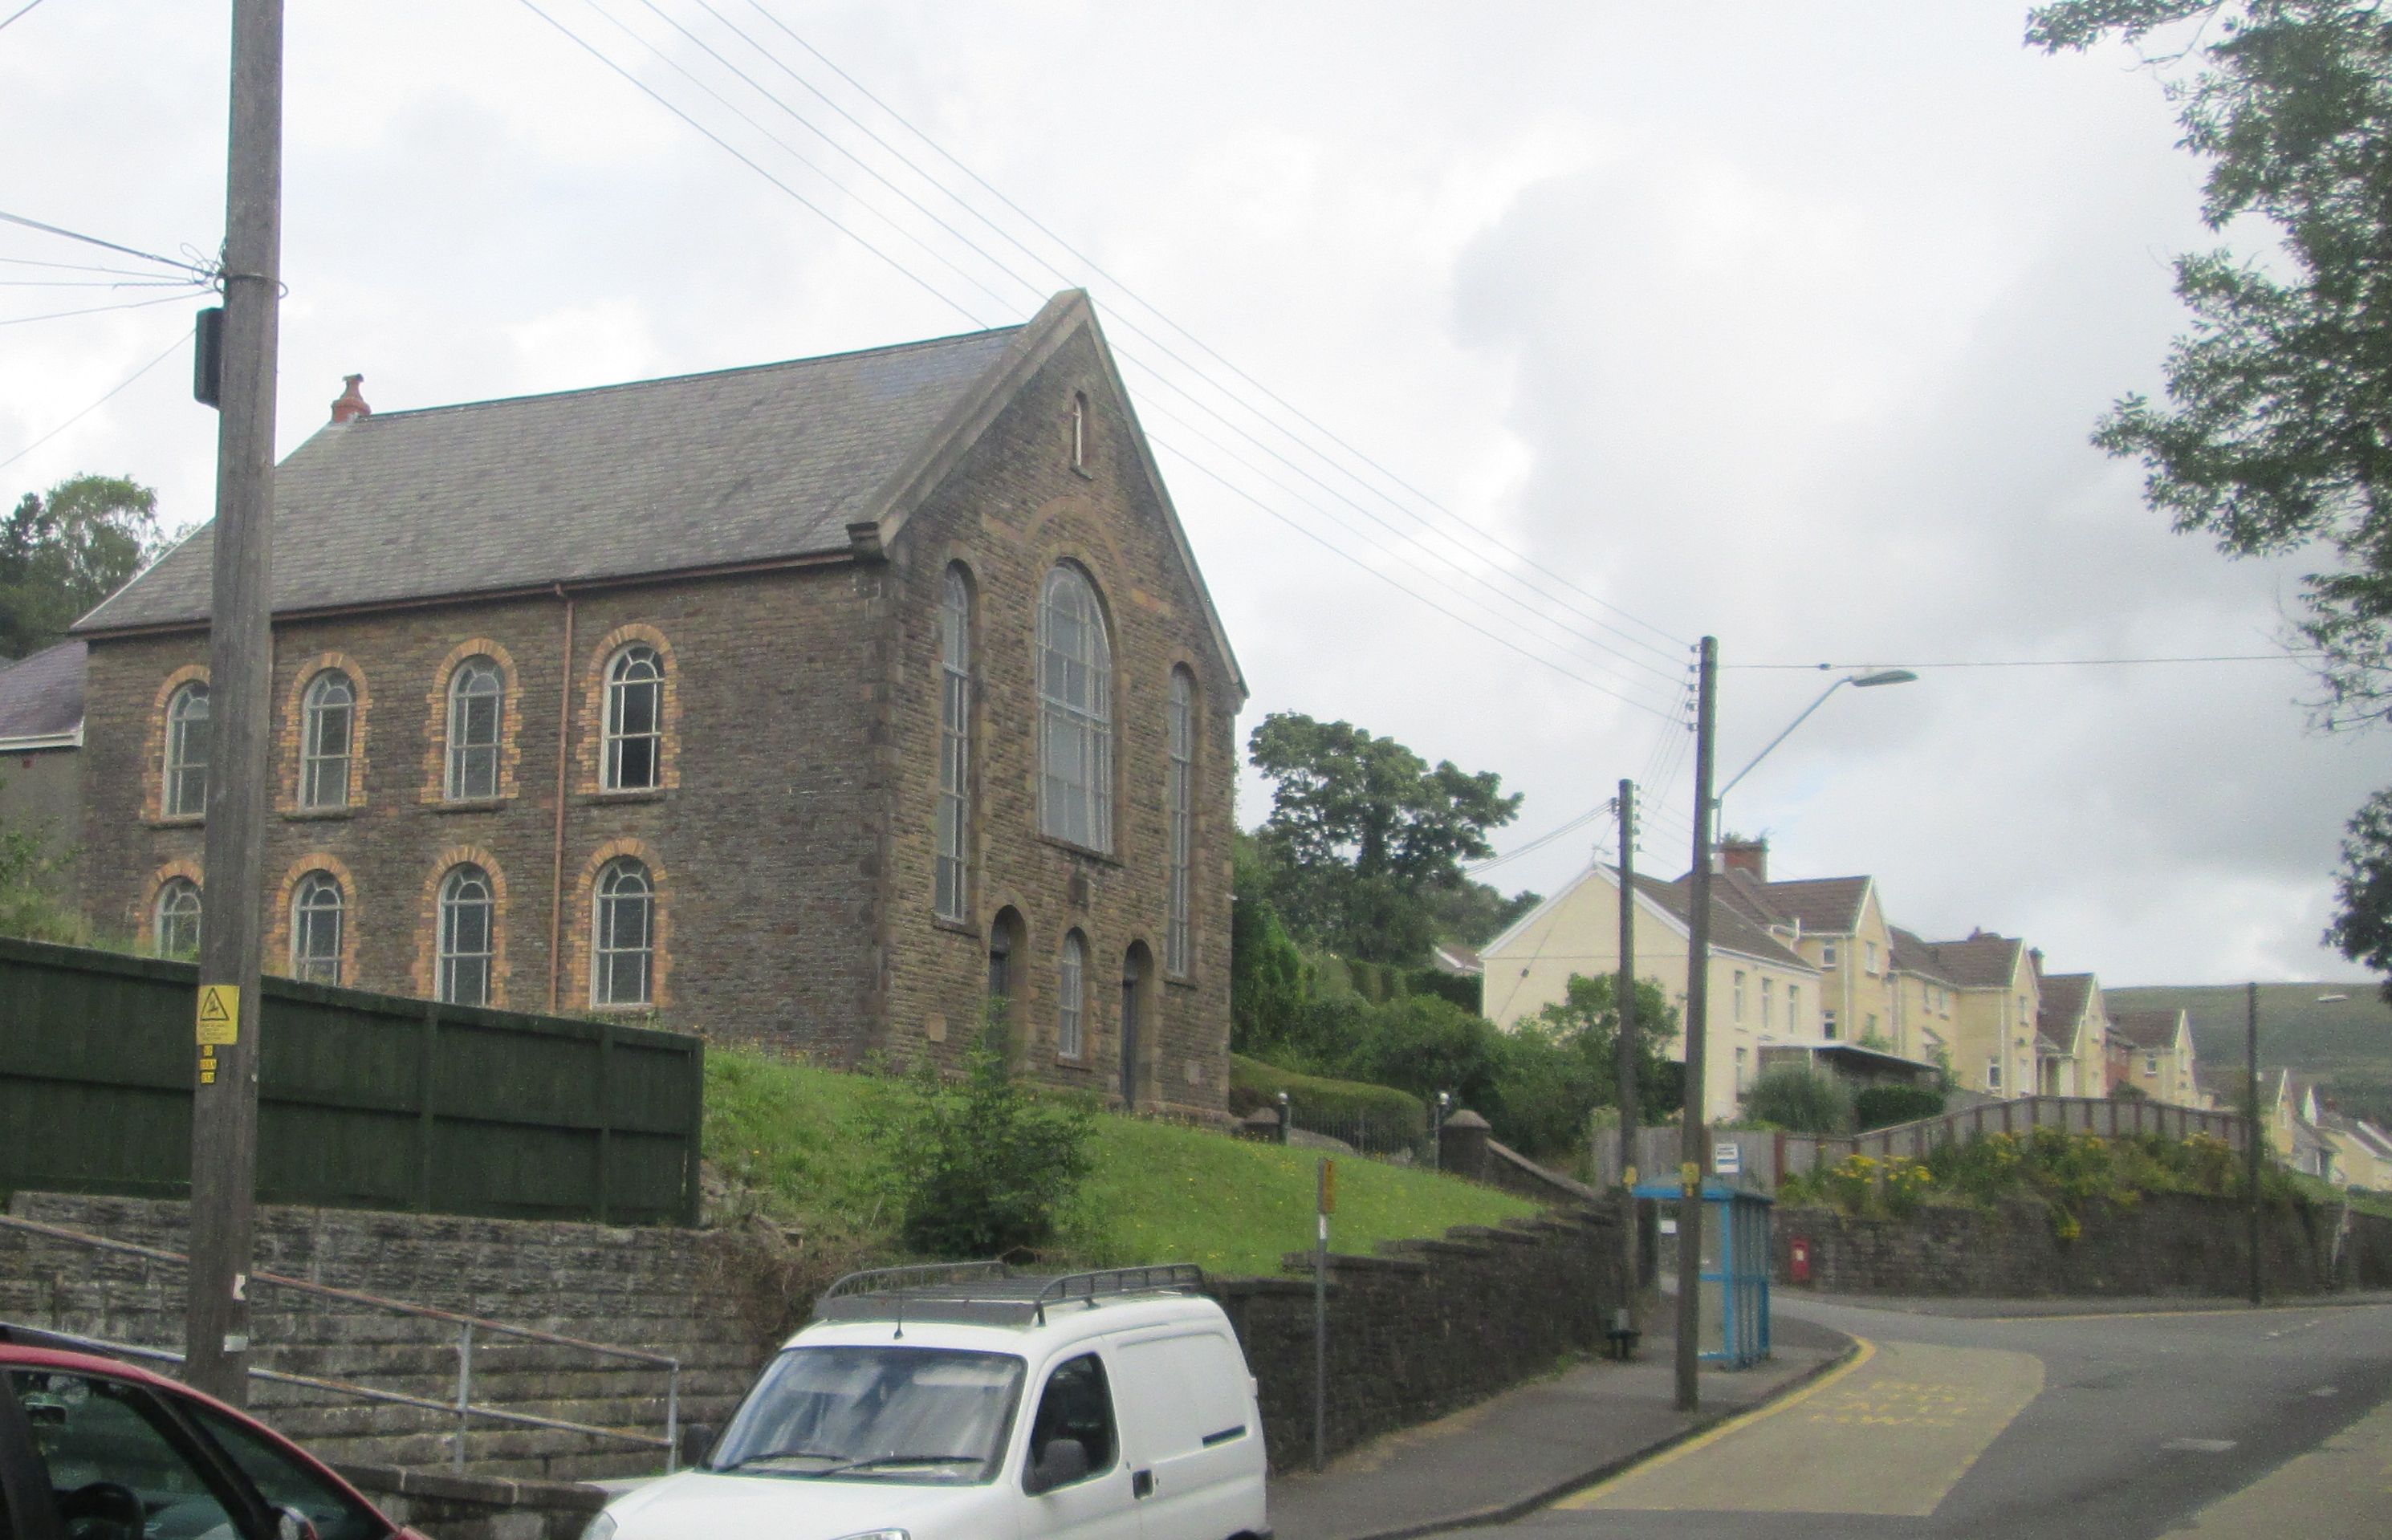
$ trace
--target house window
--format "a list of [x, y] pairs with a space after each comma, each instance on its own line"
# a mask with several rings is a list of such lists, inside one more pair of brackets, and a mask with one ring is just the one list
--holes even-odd
[[1084, 994], [1086, 967], [1086, 944], [1080, 933], [1075, 929], [1065, 937], [1059, 962], [1058, 1055], [1075, 1060], [1085, 1055]]
[[337, 670], [325, 670], [309, 683], [303, 698], [302, 751], [300, 806], [309, 809], [335, 809], [349, 805], [351, 749], [357, 692], [346, 675]]
[[1112, 739], [1110, 719], [1111, 646], [1095, 590], [1087, 577], [1073, 566], [1057, 566], [1046, 579], [1039, 623], [1041, 727], [1041, 833], [1101, 852], [1112, 849]]
[[1084, 392], [1074, 395], [1071, 417], [1071, 469], [1084, 472], [1087, 469], [1089, 443], [1088, 400]]
[[962, 565], [954, 563], [946, 570], [941, 612], [941, 748], [936, 822], [934, 912], [950, 921], [963, 921], [968, 910], [968, 792], [970, 769], [970, 591]]
[[500, 749], [504, 704], [504, 679], [497, 662], [487, 655], [475, 655], [460, 664], [451, 675], [448, 702], [445, 796], [453, 802], [492, 799], [500, 795]]
[[1833, 968], [1839, 966], [1839, 947], [1835, 941], [1826, 941], [1822, 943], [1821, 960], [1823, 967]]
[[344, 899], [338, 880], [326, 871], [308, 872], [297, 885], [292, 896], [290, 969], [292, 977], [305, 981], [336, 985], [343, 983], [343, 949], [344, 920]]
[[171, 699], [167, 713], [167, 742], [164, 772], [163, 811], [166, 817], [199, 817], [204, 813], [210, 745], [209, 686], [195, 681], [182, 687]]
[[1878, 1036], [1878, 1017], [1873, 1013], [1866, 1015], [1864, 1037], [1874, 1039]]
[[1786, 992], [1787, 1026], [1788, 1032], [1799, 1033], [1801, 1026], [1800, 1008], [1800, 987], [1789, 983]]
[[604, 786], [608, 791], [653, 789], [660, 784], [663, 665], [656, 649], [640, 642], [621, 649], [607, 668]]
[[1838, 1023], [1837, 1013], [1832, 1009], [1824, 1009], [1822, 1013], [1822, 1027], [1823, 1036], [1828, 1040], [1835, 1040], [1838, 1036]]
[[2159, 1068], [2158, 1055], [2154, 1054], [2150, 1054], [2145, 1056], [2145, 1074], [2150, 1075], [2156, 1075]]
[[483, 1006], [489, 1003], [494, 945], [494, 907], [492, 884], [487, 872], [477, 865], [466, 864], [453, 868], [443, 882], [439, 895], [437, 999], [447, 1003]]
[[1745, 1001], [1745, 973], [1741, 970], [1735, 970], [1732, 977], [1732, 1020], [1739, 1023], [1744, 1019]]
[[1764, 1033], [1774, 1029], [1774, 980], [1764, 976], [1761, 980], [1760, 995], [1761, 1003], [1761, 1025]]
[[153, 909], [153, 951], [157, 957], [184, 960], [197, 956], [203, 900], [199, 885], [188, 878], [180, 876], [168, 879], [158, 891]]
[[1740, 1097], [1747, 1088], [1748, 1048], [1738, 1045], [1735, 1051], [1735, 1071], [1734, 1085], [1736, 1091]]
[[1987, 1061], [1986, 1082], [1988, 1090], [1998, 1091], [2002, 1086], [2002, 1062], [1997, 1058]]
[[1865, 942], [1865, 973], [1873, 977], [1878, 973], [1877, 944], [1873, 941]]
[[592, 1004], [598, 1007], [634, 1007], [651, 1004], [655, 938], [655, 890], [647, 868], [635, 859], [622, 858], [608, 863], [601, 872], [593, 891]]
[[1169, 827], [1169, 859], [1164, 969], [1173, 976], [1185, 977], [1192, 969], [1191, 886], [1193, 828], [1192, 796], [1194, 737], [1194, 679], [1186, 667], [1175, 667], [1170, 676], [1168, 738], [1165, 798]]

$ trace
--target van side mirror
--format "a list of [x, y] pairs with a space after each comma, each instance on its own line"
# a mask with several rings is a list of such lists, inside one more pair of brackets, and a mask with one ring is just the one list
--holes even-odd
[[318, 1540], [318, 1532], [310, 1518], [298, 1508], [287, 1506], [277, 1509], [277, 1540]]
[[714, 1434], [711, 1429], [702, 1425], [684, 1423], [679, 1429], [680, 1443], [677, 1452], [677, 1464], [682, 1468], [695, 1468], [702, 1465], [714, 1442]]
[[1047, 1443], [1036, 1466], [1027, 1472], [1023, 1485], [1027, 1493], [1036, 1495], [1082, 1480], [1089, 1473], [1090, 1464], [1086, 1448], [1076, 1439], [1058, 1437]]

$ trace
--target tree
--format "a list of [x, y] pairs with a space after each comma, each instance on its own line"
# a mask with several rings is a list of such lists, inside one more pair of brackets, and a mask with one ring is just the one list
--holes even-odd
[[[2183, 148], [2208, 160], [2202, 216], [2213, 231], [2256, 218], [2280, 237], [2273, 262], [2216, 250], [2179, 256], [2175, 287], [2194, 318], [2165, 361], [2165, 407], [2135, 394], [2118, 400], [2093, 437], [2110, 454], [2142, 459], [2146, 500], [2180, 532], [2209, 534], [2230, 556], [2273, 554], [2322, 545], [2334, 563], [2304, 578], [2297, 639], [2319, 654], [2321, 721], [2334, 728], [2383, 724], [2392, 714], [2392, 23], [2380, 0], [2061, 0], [2031, 12], [2027, 41], [2048, 51], [2083, 50], [2113, 36], [2139, 47], [2163, 33], [2172, 45], [2145, 57], [2178, 109]], [[2385, 970], [2392, 954], [2392, 813], [2380, 794], [2351, 821], [2332, 941], [2349, 956]]]
[[1430, 888], [1425, 897], [1435, 940], [1458, 943], [1474, 948], [1486, 944], [1541, 901], [1541, 894], [1526, 890], [1507, 898], [1492, 886], [1464, 877], [1453, 886]]
[[45, 496], [27, 493], [0, 526], [0, 656], [21, 657], [61, 640], [72, 623], [131, 578], [156, 550], [158, 532], [155, 492], [128, 479], [84, 474], [60, 482]]
[[1462, 861], [1492, 854], [1486, 834], [1515, 817], [1521, 797], [1502, 795], [1498, 774], [1463, 772], [1447, 760], [1431, 767], [1410, 748], [1345, 722], [1321, 723], [1298, 713], [1268, 716], [1249, 738], [1252, 762], [1274, 782], [1273, 810], [1260, 831], [1259, 846], [1273, 902], [1299, 938], [1371, 963], [1404, 964], [1420, 959], [1435, 935], [1434, 896], [1464, 886]]

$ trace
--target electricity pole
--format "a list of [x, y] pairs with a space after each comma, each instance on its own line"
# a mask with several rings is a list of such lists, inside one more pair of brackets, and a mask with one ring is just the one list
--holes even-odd
[[1618, 821], [1618, 966], [1615, 988], [1618, 1019], [1617, 1068], [1618, 1115], [1618, 1161], [1624, 1193], [1622, 1217], [1624, 1267], [1622, 1284], [1623, 1300], [1633, 1302], [1638, 1293], [1641, 1227], [1632, 1190], [1638, 1182], [1639, 1096], [1637, 1082], [1637, 1027], [1635, 1016], [1634, 867], [1635, 832], [1632, 780], [1621, 779], [1616, 804]]
[[249, 1315], [246, 1289], [253, 1253], [262, 903], [262, 839], [266, 809], [271, 661], [270, 584], [279, 295], [283, 0], [233, 0], [227, 219], [222, 278], [225, 298], [216, 520], [214, 524], [209, 693], [210, 743], [192, 1116], [190, 1262], [187, 1280], [186, 1373], [188, 1383], [237, 1406], [246, 1404]]
[[1717, 670], [1717, 641], [1708, 635], [1700, 641], [1690, 899], [1688, 971], [1686, 986], [1684, 1079], [1677, 1281], [1675, 1406], [1689, 1413], [1698, 1407], [1700, 1273], [1703, 1226], [1702, 1185], [1710, 1158], [1703, 1109], [1711, 903], [1711, 852]]
[[2256, 1307], [2263, 1302], [2263, 1277], [2261, 1251], [2261, 1213], [2259, 1189], [2261, 1167], [2261, 1137], [2257, 1050], [2258, 987], [2256, 981], [2246, 985], [2246, 1073], [2249, 1092], [2248, 1117], [2246, 1127], [2246, 1199], [2249, 1259], [2249, 1291], [2251, 1303]]

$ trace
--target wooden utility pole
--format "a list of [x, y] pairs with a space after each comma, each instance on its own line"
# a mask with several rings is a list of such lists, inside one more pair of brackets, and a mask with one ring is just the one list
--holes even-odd
[[[1618, 1162], [1624, 1192], [1632, 1193], [1638, 1181], [1639, 1095], [1637, 1081], [1638, 1045], [1635, 1012], [1634, 866], [1635, 833], [1632, 780], [1621, 779], [1617, 800], [1619, 888], [1618, 965], [1615, 986], [1618, 1022], [1616, 1073], [1618, 1108]], [[1622, 1278], [1622, 1298], [1633, 1304], [1640, 1281], [1640, 1229], [1637, 1204], [1630, 1195], [1623, 1198], [1622, 1221], [1624, 1268]]]
[[225, 294], [217, 504], [214, 534], [204, 882], [192, 1113], [190, 1260], [187, 1281], [186, 1375], [190, 1384], [236, 1405], [246, 1405], [249, 1315], [247, 1287], [253, 1250], [262, 905], [262, 840], [267, 803], [271, 658], [270, 587], [278, 338], [283, 0], [234, 0], [227, 216], [222, 280]]
[[1708, 973], [1710, 936], [1714, 753], [1718, 643], [1708, 635], [1700, 641], [1690, 898], [1688, 969], [1685, 1000], [1686, 1034], [1677, 1279], [1676, 1407], [1686, 1412], [1697, 1409], [1700, 1287], [1703, 1215], [1702, 1189], [1709, 1157], [1703, 1091], [1706, 1061]]
[[2249, 1292], [2251, 1303], [2256, 1306], [2263, 1302], [2263, 1263], [2261, 1254], [2261, 1212], [2259, 1188], [2261, 1170], [2261, 1130], [2257, 1049], [2258, 1010], [2258, 985], [2253, 981], [2246, 986], [2246, 1073], [2249, 1094], [2246, 1130], [2246, 1200], [2249, 1260]]

